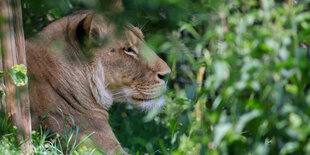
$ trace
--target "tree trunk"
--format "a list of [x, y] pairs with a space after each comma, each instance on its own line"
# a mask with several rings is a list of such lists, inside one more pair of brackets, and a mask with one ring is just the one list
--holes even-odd
[[[0, 0], [0, 12], [2, 16], [5, 20], [5, 22], [1, 24], [1, 31], [3, 35], [1, 41], [1, 45], [3, 50], [2, 61], [3, 68], [6, 73], [8, 73], [15, 64], [24, 64], [26, 67], [26, 59], [24, 35], [22, 21], [22, 14], [20, 0]], [[23, 141], [31, 137], [31, 132], [30, 104], [29, 100], [28, 89], [27, 85], [22, 87], [16, 87], [9, 75], [5, 74], [4, 78], [4, 82], [6, 89], [6, 112], [8, 120], [12, 122], [12, 124], [16, 126], [19, 132], [18, 136], [19, 140]], [[30, 140], [26, 142], [30, 145]]]

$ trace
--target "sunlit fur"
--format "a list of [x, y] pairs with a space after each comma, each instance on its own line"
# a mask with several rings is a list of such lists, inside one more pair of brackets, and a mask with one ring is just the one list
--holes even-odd
[[148, 111], [153, 109], [160, 108], [162, 107], [165, 101], [164, 97], [163, 96], [159, 98], [154, 100], [149, 101], [145, 101], [140, 104], [139, 106], [140, 108], [145, 110]]

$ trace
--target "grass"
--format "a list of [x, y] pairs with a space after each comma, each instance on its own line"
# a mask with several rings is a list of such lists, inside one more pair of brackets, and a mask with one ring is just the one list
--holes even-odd
[[[33, 150], [30, 154], [49, 154], [56, 155], [63, 154], [70, 155], [72, 154], [81, 155], [85, 154], [90, 155], [96, 153], [94, 152], [99, 152], [104, 154], [100, 149], [96, 148], [89, 148], [82, 144], [86, 141], [86, 140], [94, 134], [94, 132], [90, 134], [80, 141], [78, 143], [77, 139], [79, 134], [79, 127], [75, 124], [74, 119], [70, 116], [65, 116], [62, 111], [59, 107], [58, 109], [62, 114], [62, 118], [64, 123], [61, 126], [55, 118], [47, 113], [42, 121], [49, 117], [53, 118], [57, 122], [59, 129], [65, 132], [51, 133], [50, 129], [39, 126], [39, 128], [32, 132], [32, 136], [31, 138]], [[6, 119], [5, 114], [2, 110], [0, 113], [0, 154], [22, 154], [28, 151], [26, 149], [22, 149], [21, 146], [22, 143], [19, 143], [16, 137], [17, 133], [16, 127], [11, 125]], [[68, 129], [65, 126], [68, 121], [72, 121], [74, 125]]]

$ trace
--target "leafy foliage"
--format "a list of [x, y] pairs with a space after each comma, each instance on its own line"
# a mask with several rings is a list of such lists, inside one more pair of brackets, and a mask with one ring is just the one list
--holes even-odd
[[21, 64], [19, 65], [14, 65], [8, 74], [9, 74], [13, 81], [16, 86], [20, 87], [25, 86], [28, 82], [27, 71], [27, 67], [26, 69], [25, 65]]
[[[144, 114], [135, 109], [130, 105], [120, 104], [113, 107], [111, 111], [111, 123], [118, 138], [127, 151], [131, 153], [188, 154], [310, 154], [310, 82], [310, 59], [310, 25], [309, 0], [289, 0], [285, 2], [278, 0], [197, 0], [190, 1], [184, 0], [138, 0], [132, 1], [124, 0], [125, 11], [117, 15], [116, 21], [125, 20], [143, 28], [147, 41], [172, 68], [172, 73], [168, 81], [169, 88], [166, 94], [167, 101], [164, 109]], [[105, 12], [105, 3], [111, 1], [83, 0], [47, 1], [23, 0], [23, 7], [26, 36], [31, 36], [49, 22], [75, 10], [88, 8]]]

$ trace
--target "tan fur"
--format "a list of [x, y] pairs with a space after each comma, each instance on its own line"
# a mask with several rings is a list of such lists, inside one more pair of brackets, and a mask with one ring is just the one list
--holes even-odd
[[[165, 87], [165, 82], [157, 76], [164, 75], [170, 72], [170, 70], [166, 63], [161, 59], [149, 48], [145, 45], [142, 32], [137, 28], [129, 24], [124, 27], [123, 32], [119, 29], [107, 18], [92, 11], [80, 11], [62, 18], [45, 27], [36, 37], [27, 40], [26, 45], [27, 61], [30, 79], [30, 96], [32, 112], [32, 123], [35, 128], [39, 125], [40, 121], [45, 113], [50, 110], [49, 114], [57, 119], [62, 126], [63, 120], [61, 114], [55, 107], [59, 107], [65, 114], [73, 117], [75, 122], [80, 128], [80, 139], [94, 131], [95, 133], [91, 138], [92, 142], [108, 154], [112, 154], [119, 151], [123, 151], [108, 122], [108, 113], [107, 111], [114, 101], [123, 102], [129, 102], [145, 110], [149, 110], [162, 105], [164, 99], [160, 97]], [[50, 117], [42, 122], [54, 132], [60, 131], [55, 120]], [[81, 23], [86, 36], [85, 46], [79, 42], [77, 32]], [[98, 41], [103, 40], [100, 46], [90, 46], [92, 41]], [[89, 52], [93, 56], [89, 59], [84, 57], [85, 52]], [[135, 50], [137, 54], [128, 51], [128, 46]], [[71, 127], [73, 124], [70, 120], [67, 127]]]

